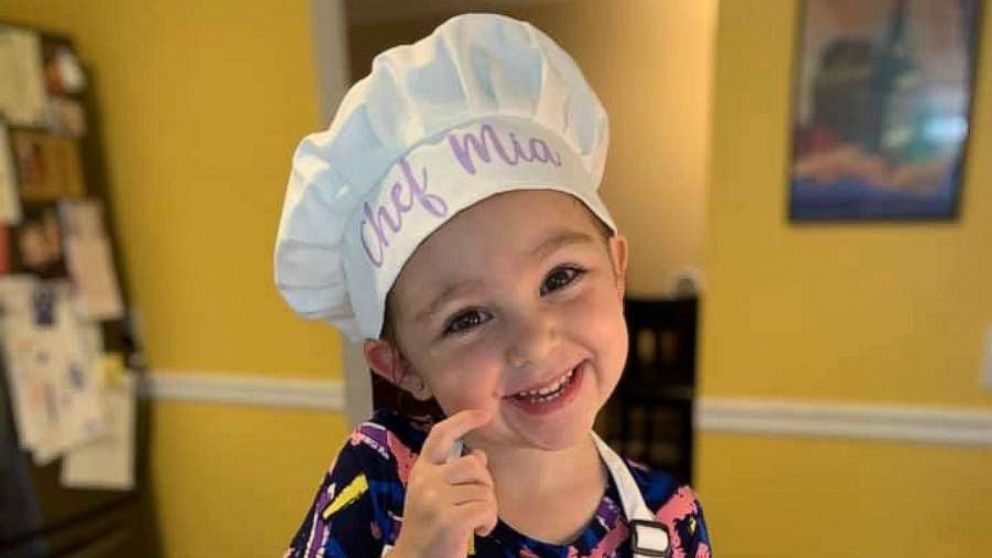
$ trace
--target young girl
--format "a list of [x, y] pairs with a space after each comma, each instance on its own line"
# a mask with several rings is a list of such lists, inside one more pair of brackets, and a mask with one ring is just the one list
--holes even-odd
[[447, 416], [440, 422], [416, 419], [383, 409], [355, 430], [329, 470], [286, 556], [405, 558], [637, 556], [709, 557], [709, 542], [702, 511], [692, 491], [666, 475], [621, 459], [592, 432], [593, 421], [616, 385], [626, 360], [627, 338], [622, 305], [628, 248], [598, 195], [608, 144], [608, 117], [572, 59], [548, 37], [530, 25], [503, 16], [474, 14], [454, 17], [417, 44], [392, 48], [375, 58], [371, 74], [350, 89], [328, 131], [306, 137], [296, 152], [276, 246], [276, 283], [289, 304], [303, 317], [326, 319], [354, 340], [364, 339], [364, 353], [371, 370], [422, 400], [434, 399]]

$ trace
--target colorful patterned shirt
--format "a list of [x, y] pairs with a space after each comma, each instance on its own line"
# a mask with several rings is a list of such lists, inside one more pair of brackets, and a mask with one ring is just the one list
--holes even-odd
[[[394, 545], [400, 531], [406, 486], [410, 471], [431, 426], [431, 422], [412, 419], [389, 410], [378, 410], [369, 421], [356, 428], [325, 476], [312, 505], [283, 558], [379, 558], [385, 544]], [[569, 544], [551, 544], [527, 537], [500, 520], [488, 536], [475, 538], [469, 554], [481, 558], [577, 558], [581, 557], [614, 558], [631, 556], [629, 530], [615, 482], [610, 478], [604, 495], [592, 519], [578, 537]], [[707, 558], [711, 556], [709, 538], [701, 506], [692, 490], [668, 475], [627, 460], [627, 464], [649, 508], [670, 533], [673, 558]]]

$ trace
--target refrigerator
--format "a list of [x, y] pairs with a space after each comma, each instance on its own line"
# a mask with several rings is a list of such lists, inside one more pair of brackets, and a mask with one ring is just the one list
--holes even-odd
[[[119, 262], [116, 237], [112, 224], [113, 205], [107, 194], [106, 158], [101, 147], [100, 116], [94, 97], [94, 73], [76, 57], [71, 38], [8, 22], [0, 23], [0, 74], [0, 80], [35, 79], [37, 71], [27, 66], [36, 49], [42, 69], [44, 112], [38, 110], [37, 121], [31, 121], [29, 102], [20, 107], [9, 107], [10, 98], [0, 99], [0, 117], [8, 140], [0, 148], [12, 165], [21, 196], [19, 207], [25, 221], [2, 224], [0, 275], [28, 274], [39, 282], [70, 279], [65, 262], [54, 260], [40, 264], [29, 256], [21, 228], [26, 220], [56, 207], [62, 201], [27, 194], [30, 187], [49, 188], [57, 161], [44, 159], [45, 144], [38, 147], [40, 160], [26, 166], [26, 155], [10, 137], [53, 138], [71, 147], [77, 176], [70, 178], [86, 191], [73, 193], [100, 203], [123, 312], [115, 318], [93, 321], [101, 335], [103, 350], [120, 355], [129, 384], [135, 387], [133, 423], [133, 482], [122, 488], [67, 487], [62, 476], [63, 456], [40, 467], [19, 436], [10, 359], [6, 351], [0, 351], [0, 558], [95, 557], [157, 557], [162, 553], [150, 480], [149, 452], [152, 429], [148, 402], [139, 395], [146, 369]], [[13, 83], [26, 96], [36, 84]], [[54, 176], [67, 183], [67, 176]]]

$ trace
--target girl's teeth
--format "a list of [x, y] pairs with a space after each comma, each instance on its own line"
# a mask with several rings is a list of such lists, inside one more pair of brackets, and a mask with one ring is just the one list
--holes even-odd
[[519, 393], [516, 397], [523, 399], [529, 399], [533, 401], [540, 402], [549, 401], [559, 396], [563, 386], [571, 379], [574, 374], [574, 369], [572, 369], [551, 386], [537, 390], [526, 391]]

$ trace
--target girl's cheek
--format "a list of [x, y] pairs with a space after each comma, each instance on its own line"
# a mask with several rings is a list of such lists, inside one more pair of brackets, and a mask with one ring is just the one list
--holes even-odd
[[444, 393], [435, 393], [435, 397], [445, 414], [449, 416], [464, 410], [483, 409], [493, 409], [493, 401], [491, 397], [479, 397], [479, 394], [473, 392], [469, 389], [449, 389], [444, 389]]
[[438, 386], [440, 389], [436, 396], [446, 411], [485, 407], [490, 405], [494, 395], [498, 393], [500, 382], [498, 367], [491, 360], [484, 358], [463, 358], [451, 364], [446, 370], [443, 384]]
[[611, 296], [605, 287], [597, 285], [583, 293], [583, 295], [568, 306], [568, 314], [567, 323], [584, 327], [593, 327], [602, 323], [603, 319], [616, 313], [622, 314], [622, 304], [615, 299], [615, 295]]

